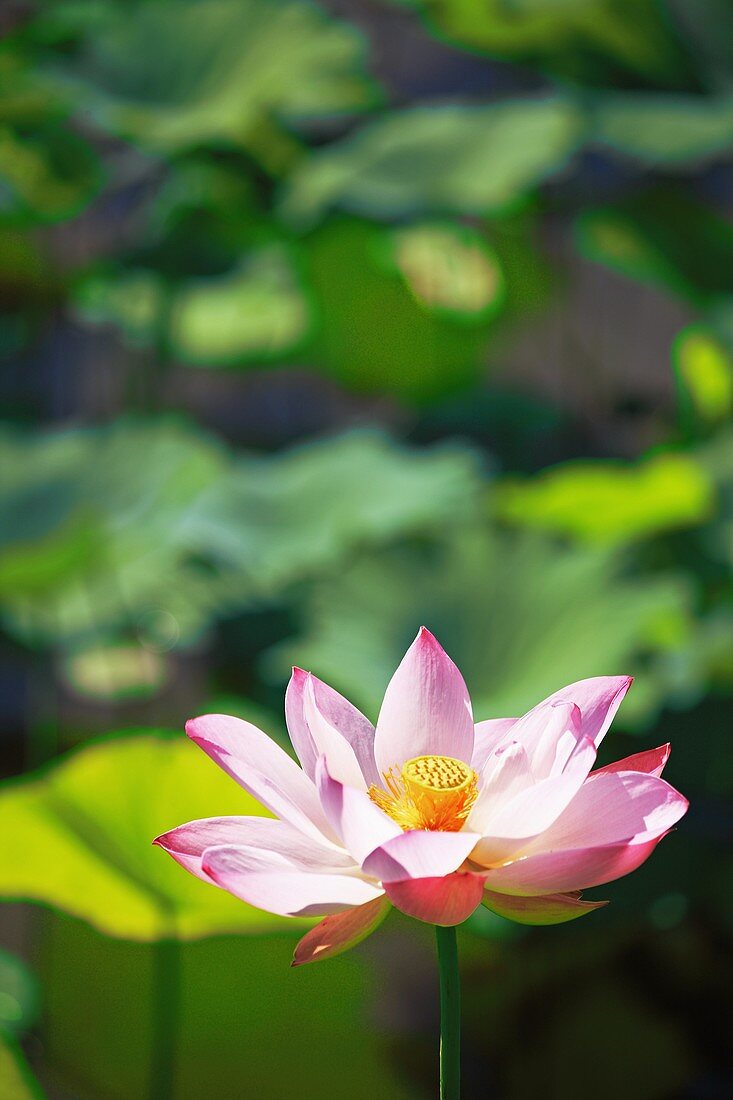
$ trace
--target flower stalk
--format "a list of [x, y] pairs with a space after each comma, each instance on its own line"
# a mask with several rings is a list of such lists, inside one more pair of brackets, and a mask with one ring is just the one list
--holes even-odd
[[436, 932], [440, 985], [440, 1100], [459, 1100], [460, 1092], [460, 1018], [461, 1014], [460, 991], [460, 977], [458, 963], [456, 928], [436, 926]]

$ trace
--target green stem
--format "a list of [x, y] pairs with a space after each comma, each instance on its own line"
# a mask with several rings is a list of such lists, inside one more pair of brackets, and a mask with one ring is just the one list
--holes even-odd
[[455, 927], [444, 927], [436, 926], [436, 933], [440, 982], [440, 1011], [441, 1015], [440, 1036], [440, 1100], [459, 1100], [460, 1092], [460, 980]]
[[175, 1078], [180, 1016], [180, 972], [181, 958], [180, 943], [173, 937], [162, 939], [153, 945], [153, 1047], [150, 1071], [150, 1100], [172, 1100], [175, 1092]]

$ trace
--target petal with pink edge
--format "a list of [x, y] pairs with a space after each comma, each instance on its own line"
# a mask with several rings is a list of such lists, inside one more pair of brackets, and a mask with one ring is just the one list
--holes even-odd
[[335, 690], [316, 677], [298, 668], [294, 668], [286, 693], [285, 702], [286, 721], [291, 739], [305, 772], [314, 780], [316, 759], [325, 749], [320, 747], [306, 718], [304, 705], [306, 685], [309, 678], [312, 685], [315, 706], [321, 718], [347, 742], [357, 760], [361, 774], [367, 784], [377, 783], [379, 779], [374, 759], [374, 727], [363, 714]]
[[204, 851], [212, 847], [227, 846], [251, 846], [285, 854], [294, 862], [299, 863], [305, 868], [342, 869], [353, 869], [357, 866], [347, 852], [323, 840], [322, 844], [283, 821], [262, 817], [241, 816], [202, 819], [189, 822], [159, 836], [152, 842], [167, 852], [183, 867], [206, 882], [213, 881], [203, 870], [201, 862]]
[[463, 831], [450, 832], [414, 830], [404, 832], [380, 845], [363, 861], [362, 868], [365, 873], [384, 882], [414, 878], [422, 879], [446, 875], [456, 870], [464, 861], [480, 838], [478, 834]]
[[490, 755], [507, 739], [507, 735], [517, 721], [516, 717], [504, 719], [490, 719], [477, 723], [474, 728], [474, 748], [471, 766], [478, 774], [482, 772]]
[[546, 852], [519, 858], [500, 867], [490, 869], [485, 874], [486, 887], [494, 892], [523, 896], [536, 896], [580, 890], [604, 884], [629, 874], [643, 864], [666, 833], [636, 842], [627, 842], [553, 852]]
[[575, 703], [579, 707], [582, 716], [581, 733], [595, 743], [598, 747], [633, 681], [633, 676], [602, 676], [585, 679], [569, 685], [552, 694], [538, 706], [561, 702]]
[[[516, 792], [509, 800], [499, 803], [495, 811], [490, 805], [481, 822], [481, 831], [485, 835], [478, 847], [478, 853], [474, 858], [483, 863], [487, 850], [492, 849], [491, 861], [504, 857], [500, 839], [523, 839], [535, 837], [547, 830], [565, 810], [578, 793], [587, 778], [596, 757], [595, 745], [585, 738], [575, 743], [573, 751], [561, 774], [553, 774]], [[470, 819], [471, 827], [475, 827], [472, 814]]]
[[447, 927], [459, 924], [466, 920], [481, 903], [484, 888], [482, 875], [471, 873], [456, 872], [442, 877], [407, 880], [385, 884], [385, 891], [390, 901], [405, 914], [425, 922]]
[[315, 785], [294, 761], [267, 735], [250, 723], [238, 718], [222, 715], [207, 715], [186, 722], [187, 735], [240, 785], [274, 814], [315, 838], [325, 834], [329, 839], [336, 839], [322, 811]]
[[592, 774], [596, 775], [615, 772], [627, 771], [644, 773], [660, 777], [671, 752], [671, 745], [668, 743], [655, 749], [640, 752], [627, 757], [598, 769]]
[[581, 712], [576, 704], [569, 702], [542, 703], [518, 721], [512, 729], [511, 738], [524, 746], [531, 764], [533, 774], [537, 780], [562, 772], [576, 745], [583, 737]]
[[533, 785], [533, 776], [528, 756], [523, 746], [516, 742], [511, 742], [495, 750], [487, 762], [480, 780], [478, 796], [468, 818], [467, 825], [470, 830], [481, 833], [486, 833], [489, 820], [517, 794]]
[[330, 775], [325, 757], [320, 757], [316, 765], [316, 780], [323, 810], [333, 830], [359, 865], [375, 848], [391, 839], [402, 835], [402, 829], [371, 800], [366, 792], [344, 785]]
[[326, 915], [364, 904], [380, 896], [383, 892], [380, 888], [355, 875], [302, 870], [279, 853], [269, 853], [261, 849], [245, 847], [214, 847], [206, 850], [202, 858], [203, 869], [216, 884], [242, 900], [258, 908], [284, 916], [315, 916]]
[[434, 754], [449, 756], [469, 763], [473, 754], [474, 731], [470, 698], [461, 673], [430, 632], [422, 627], [387, 688], [375, 731], [375, 755], [378, 772], [383, 773], [394, 767], [399, 769], [406, 760], [422, 755]]
[[607, 905], [608, 901], [583, 901], [578, 892], [537, 897], [521, 897], [505, 895], [485, 891], [481, 902], [486, 908], [500, 916], [521, 924], [538, 926], [564, 923], [578, 918]]
[[599, 772], [588, 777], [571, 803], [554, 823], [528, 847], [527, 854], [542, 851], [587, 847], [645, 838], [661, 834], [673, 826], [684, 814], [689, 806], [687, 800], [664, 780], [651, 775], [634, 772]]
[[355, 754], [350, 744], [334, 726], [323, 715], [316, 704], [313, 679], [309, 676], [306, 682], [303, 699], [305, 717], [319, 755], [323, 755], [327, 762], [330, 774], [336, 779], [346, 785], [362, 790], [366, 790], [366, 783]]
[[570, 804], [550, 827], [524, 847], [520, 857], [488, 872], [487, 887], [500, 892], [529, 895], [549, 894], [582, 889], [618, 878], [639, 866], [648, 856], [657, 842], [686, 812], [688, 801], [662, 779], [634, 772], [619, 773], [599, 773], [588, 778]]
[[381, 896], [360, 906], [326, 917], [303, 937], [297, 945], [291, 965], [295, 967], [311, 962], [336, 956], [357, 945], [373, 933], [384, 920], [392, 907], [386, 896]]

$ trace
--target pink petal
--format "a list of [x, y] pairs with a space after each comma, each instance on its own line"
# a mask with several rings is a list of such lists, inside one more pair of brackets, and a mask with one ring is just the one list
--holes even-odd
[[469, 816], [467, 824], [470, 830], [485, 834], [492, 817], [517, 794], [533, 784], [533, 777], [529, 759], [523, 746], [517, 742], [510, 742], [495, 751], [488, 761], [481, 776], [478, 796]]
[[352, 869], [356, 866], [352, 858], [342, 849], [330, 844], [323, 839], [321, 843], [303, 834], [285, 822], [263, 817], [247, 817], [243, 816], [202, 819], [184, 824], [157, 837], [153, 843], [164, 849], [183, 867], [204, 881], [212, 881], [202, 868], [201, 862], [205, 849], [221, 846], [244, 846], [259, 847], [285, 855], [305, 868]]
[[576, 704], [569, 702], [542, 703], [518, 721], [512, 729], [511, 737], [524, 746], [530, 761], [535, 778], [539, 779], [562, 772], [577, 744], [583, 737], [581, 712]]
[[506, 740], [512, 740], [506, 736], [517, 721], [516, 717], [504, 719], [490, 719], [477, 723], [474, 728], [474, 748], [471, 766], [477, 773], [481, 774], [490, 755]]
[[519, 858], [501, 867], [491, 869], [485, 873], [486, 885], [493, 891], [510, 894], [534, 896], [585, 889], [610, 882], [635, 870], [649, 857], [666, 832], [648, 839], [637, 842], [627, 842], [553, 852], [546, 852]]
[[385, 884], [386, 895], [394, 905], [407, 915], [426, 922], [443, 926], [457, 925], [466, 920], [481, 902], [483, 893], [483, 879], [479, 874], [457, 872], [443, 877], [407, 880]]
[[315, 775], [315, 764], [318, 754], [304, 712], [303, 699], [308, 672], [293, 666], [291, 677], [285, 692], [285, 713], [287, 729], [292, 743], [303, 769], [312, 780]]
[[673, 826], [687, 811], [688, 801], [665, 781], [654, 776], [633, 772], [610, 773], [600, 772], [588, 777], [571, 803], [551, 827], [532, 843], [527, 852], [580, 848], [646, 838], [663, 833]]
[[214, 760], [222, 769], [273, 813], [302, 831], [318, 839], [321, 834], [336, 840], [321, 808], [315, 785], [289, 756], [269, 737], [250, 723], [235, 717], [220, 715], [207, 715], [186, 722], [187, 735]]
[[633, 680], [631, 676], [601, 676], [579, 681], [561, 689], [538, 705], [541, 706], [557, 702], [573, 702], [579, 707], [582, 716], [581, 731], [582, 735], [593, 741], [598, 746], [608, 729]]
[[402, 835], [400, 827], [372, 801], [365, 792], [342, 784], [330, 775], [325, 757], [320, 757], [316, 765], [316, 780], [323, 810], [330, 826], [359, 865], [377, 847], [394, 837]]
[[347, 740], [330, 724], [317, 707], [312, 679], [309, 675], [306, 682], [303, 701], [305, 717], [312, 735], [318, 754], [325, 757], [331, 775], [340, 782], [365, 791], [366, 784], [353, 749]]
[[339, 873], [326, 873], [301, 870], [281, 854], [248, 847], [215, 847], [205, 850], [202, 860], [203, 869], [219, 886], [253, 906], [284, 916], [316, 916], [334, 913], [363, 904], [381, 896], [383, 890], [354, 875]]
[[347, 742], [355, 756], [364, 779], [368, 784], [380, 782], [374, 759], [374, 728], [367, 718], [342, 696], [322, 681], [298, 668], [294, 668], [285, 696], [286, 721], [292, 742], [306, 773], [314, 780], [316, 758], [326, 749], [314, 737], [304, 711], [305, 688], [309, 678], [312, 685], [315, 706], [321, 718]]
[[406, 760], [422, 755], [433, 754], [450, 756], [469, 763], [473, 754], [473, 723], [470, 699], [461, 673], [429, 631], [422, 627], [387, 688], [375, 731], [375, 754], [378, 771], [382, 774], [395, 766], [398, 770]]
[[671, 752], [671, 745], [668, 743], [657, 748], [640, 752], [627, 757], [596, 770], [593, 774], [596, 775], [608, 773], [626, 771], [641, 772], [660, 777]]
[[408, 879], [422, 879], [446, 875], [456, 870], [467, 857], [480, 837], [476, 833], [415, 830], [401, 833], [380, 845], [363, 862], [362, 866], [365, 873], [386, 882]]
[[360, 906], [326, 917], [303, 937], [297, 945], [292, 963], [293, 967], [338, 955], [360, 943], [375, 931], [385, 918], [392, 906], [384, 895]]
[[688, 801], [661, 778], [634, 772], [598, 773], [589, 777], [571, 803], [550, 828], [528, 844], [518, 859], [487, 871], [487, 887], [498, 892], [531, 895], [549, 894], [581, 889], [613, 880], [635, 869], [647, 858], [658, 841], [686, 812]]
[[[573, 752], [562, 773], [552, 775], [519, 791], [508, 801], [502, 803], [495, 813], [489, 808], [482, 823], [483, 836], [471, 856], [477, 863], [487, 866], [510, 857], [526, 845], [527, 840], [545, 833], [578, 794], [596, 758], [595, 746], [587, 738], [575, 743]], [[469, 823], [475, 829], [472, 813]]]
[[549, 925], [567, 922], [607, 905], [608, 901], [582, 901], [578, 893], [570, 894], [557, 894], [540, 897], [520, 897], [493, 893], [485, 891], [481, 903], [491, 911], [514, 922], [527, 925]]

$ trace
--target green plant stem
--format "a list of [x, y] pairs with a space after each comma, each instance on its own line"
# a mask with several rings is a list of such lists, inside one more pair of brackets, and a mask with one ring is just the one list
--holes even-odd
[[181, 950], [179, 941], [173, 937], [161, 939], [153, 947], [153, 1046], [150, 1070], [150, 1100], [172, 1100], [175, 1092], [175, 1079], [180, 1017], [180, 978]]
[[460, 980], [455, 927], [444, 927], [436, 926], [436, 934], [440, 981], [440, 1100], [459, 1100], [460, 1092]]

